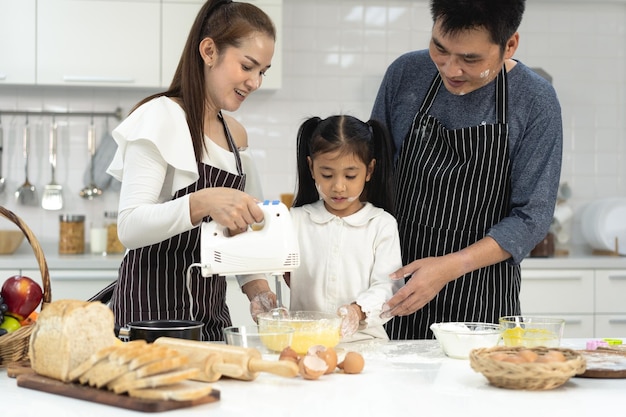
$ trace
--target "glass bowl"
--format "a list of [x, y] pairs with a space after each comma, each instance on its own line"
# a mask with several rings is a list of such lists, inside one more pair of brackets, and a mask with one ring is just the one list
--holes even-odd
[[502, 339], [505, 346], [513, 347], [517, 346], [530, 347], [537, 347], [541, 346], [548, 347], [559, 347], [563, 333], [565, 324], [565, 319], [531, 316], [506, 316], [500, 318], [499, 321], [502, 331]]
[[341, 338], [340, 333], [342, 318], [336, 314], [332, 313], [309, 311], [291, 311], [286, 314], [277, 314], [273, 312], [262, 313], [257, 315], [259, 327], [263, 331], [271, 331], [277, 326], [288, 326], [294, 329], [293, 338], [291, 348], [301, 355], [305, 354], [311, 346], [318, 345], [323, 345], [327, 347], [335, 347], [339, 342]]
[[467, 359], [472, 349], [494, 347], [499, 343], [501, 332], [500, 325], [491, 323], [469, 322], [447, 322], [445, 323], [433, 323], [430, 327], [444, 352], [449, 357], [459, 359]]
[[256, 349], [263, 354], [274, 354], [279, 353], [286, 347], [291, 345], [294, 333], [294, 329], [287, 326], [275, 326], [270, 329], [254, 325], [248, 326], [232, 326], [223, 329], [225, 344], [230, 345]]

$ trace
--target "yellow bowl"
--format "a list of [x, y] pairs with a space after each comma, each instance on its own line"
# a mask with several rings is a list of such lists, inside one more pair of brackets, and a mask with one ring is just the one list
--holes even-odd
[[562, 337], [565, 323], [565, 319], [528, 316], [508, 316], [499, 318], [499, 323], [501, 327], [503, 344], [509, 347], [514, 347], [521, 346], [529, 348], [537, 347], [541, 346], [551, 348], [555, 348], [560, 346], [560, 341]]
[[294, 329], [294, 333], [291, 348], [299, 354], [304, 355], [312, 345], [322, 345], [328, 347], [334, 347], [339, 343], [341, 338], [340, 331], [342, 318], [336, 314], [330, 313], [307, 311], [291, 311], [287, 316], [271, 313], [273, 312], [258, 314], [259, 331], [270, 331], [278, 326], [288, 326]]
[[24, 238], [23, 232], [19, 230], [0, 230], [0, 254], [11, 254], [15, 252], [21, 244]]

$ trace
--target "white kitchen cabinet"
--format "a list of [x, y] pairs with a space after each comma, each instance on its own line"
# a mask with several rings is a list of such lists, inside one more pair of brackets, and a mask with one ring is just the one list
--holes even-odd
[[152, 87], [158, 86], [160, 82], [160, 0], [134, 0], [122, 1], [100, 0], [44, 0], [37, 3], [37, 84], [52, 85], [82, 85]]
[[595, 275], [596, 283], [596, 292], [595, 296], [596, 306], [596, 312], [604, 314], [611, 313], [626, 314], [626, 270], [597, 270]]
[[530, 270], [522, 269], [522, 282], [520, 295], [523, 314], [559, 314], [563, 313], [594, 314], [594, 270]]
[[[117, 269], [93, 270], [49, 269], [51, 290], [51, 301], [63, 299], [70, 299], [87, 300], [109, 284], [117, 279], [118, 273]], [[35, 270], [23, 269], [22, 274], [28, 276], [41, 283], [41, 273], [39, 269]]]
[[[170, 85], [191, 27], [196, 16], [204, 1], [200, 0], [163, 0], [162, 9], [162, 60], [161, 64], [162, 70], [161, 87], [166, 88]], [[282, 84], [282, 49], [281, 45], [282, 27], [282, 0], [247, 0], [264, 10], [269, 15], [277, 29], [277, 39], [271, 67], [263, 81], [261, 89], [279, 89]]]
[[621, 270], [597, 270], [595, 278], [596, 282], [595, 305], [596, 303], [595, 333], [597, 337], [609, 337], [621, 334], [626, 334], [626, 270]]
[[35, 84], [36, 35], [36, 17], [35, 12], [36, 0], [0, 0], [0, 56], [0, 84]]
[[566, 319], [564, 337], [594, 337], [594, 270], [572, 270], [568, 269], [558, 270], [535, 270], [522, 268], [522, 282], [520, 295], [521, 305], [523, 315], [535, 315], [547, 317], [556, 317]]
[[626, 330], [626, 269], [534, 269], [522, 268], [522, 284], [520, 296], [523, 314], [564, 318], [566, 321], [564, 337], [601, 338], [624, 334]]

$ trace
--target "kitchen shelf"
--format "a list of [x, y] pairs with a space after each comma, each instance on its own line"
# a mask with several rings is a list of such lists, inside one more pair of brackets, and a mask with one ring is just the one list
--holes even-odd
[[113, 117], [120, 121], [123, 118], [122, 109], [119, 107], [112, 112], [100, 112], [92, 111], [94, 112], [78, 111], [68, 111], [26, 110], [0, 110], [0, 116], [5, 115], [30, 116], [51, 116], [74, 117]]

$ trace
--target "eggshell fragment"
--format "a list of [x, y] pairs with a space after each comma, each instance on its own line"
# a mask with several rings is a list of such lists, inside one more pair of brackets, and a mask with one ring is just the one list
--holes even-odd
[[307, 354], [300, 359], [299, 364], [299, 369], [300, 373], [303, 378], [312, 380], [317, 379], [325, 373], [327, 369], [327, 365], [325, 361], [321, 358], [316, 355]]
[[289, 346], [286, 346], [281, 352], [279, 356], [279, 360], [286, 360], [291, 361], [297, 364], [298, 364], [300, 360], [300, 356]]
[[315, 345], [310, 347], [307, 354], [311, 355], [315, 355], [319, 357], [325, 361], [327, 365], [327, 369], [325, 374], [330, 374], [336, 369], [338, 360], [337, 355], [335, 349], [331, 347], [327, 347], [323, 345]]

